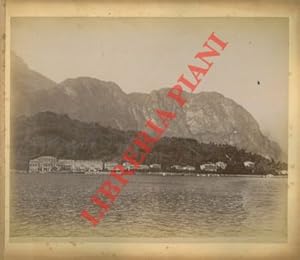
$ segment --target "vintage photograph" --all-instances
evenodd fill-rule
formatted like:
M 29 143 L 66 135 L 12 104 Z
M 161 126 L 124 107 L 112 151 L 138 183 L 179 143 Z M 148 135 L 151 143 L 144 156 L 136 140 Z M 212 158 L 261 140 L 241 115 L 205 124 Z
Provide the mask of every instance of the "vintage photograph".
M 110 240 L 125 239 L 156 241 L 172 239 L 185 239 L 204 242 L 226 242 L 230 241 L 271 243 L 287 241 L 288 210 L 288 85 L 289 63 L 289 24 L 287 18 L 164 18 L 12 17 L 10 31 L 10 147 L 9 238 L 21 240 L 48 238 L 77 238 Z

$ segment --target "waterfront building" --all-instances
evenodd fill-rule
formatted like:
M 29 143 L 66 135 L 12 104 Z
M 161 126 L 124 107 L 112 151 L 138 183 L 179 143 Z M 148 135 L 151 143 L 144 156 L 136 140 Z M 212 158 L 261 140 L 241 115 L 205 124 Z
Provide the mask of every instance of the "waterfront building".
M 74 166 L 73 171 L 78 172 L 87 172 L 87 171 L 91 172 L 95 171 L 99 171 L 103 170 L 103 162 L 100 160 L 75 160 L 74 162 Z
M 227 164 L 221 161 L 219 161 L 215 163 L 218 168 L 224 170 L 226 169 L 227 165 Z
M 125 170 L 133 170 L 134 168 L 135 167 L 131 164 L 127 162 L 125 162 L 122 164 Z
M 216 164 L 212 163 L 208 163 L 200 165 L 200 169 L 203 171 L 216 172 L 218 168 Z
M 57 169 L 63 171 L 69 171 L 73 172 L 75 167 L 75 161 L 70 159 L 59 159 L 57 162 Z
M 51 156 L 41 156 L 39 157 L 29 161 L 29 172 L 31 173 L 35 172 L 39 172 L 43 173 L 55 171 L 56 169 L 57 164 L 57 160 L 55 157 Z
M 84 160 L 75 160 L 74 162 L 74 166 L 73 170 L 76 172 L 85 172 L 87 169 L 86 165 Z
M 64 171 L 75 172 L 98 171 L 104 170 L 103 169 L 103 162 L 100 160 L 79 160 L 65 159 L 61 159 L 57 160 L 55 157 L 49 156 L 42 156 L 37 158 L 36 158 L 29 161 L 29 172 L 33 173 L 36 172 L 46 173 L 47 172 Z
M 29 161 L 29 172 L 31 173 L 35 173 L 39 171 L 39 160 L 37 159 L 33 159 Z
M 286 170 L 280 170 L 280 174 L 283 175 L 288 175 L 288 171 Z
M 250 161 L 246 161 L 243 163 L 245 168 L 254 168 L 255 164 L 254 162 Z
M 104 169 L 109 171 L 113 170 L 114 167 L 118 165 L 118 163 L 116 162 L 105 162 L 104 165 Z
M 173 170 L 183 170 L 183 166 L 177 165 L 172 165 L 170 168 Z
M 193 166 L 188 165 L 186 166 L 185 166 L 181 169 L 189 171 L 194 171 L 197 169 Z
M 152 169 L 160 170 L 161 168 L 161 164 L 150 164 L 149 168 L 150 167 Z
M 139 167 L 140 170 L 149 170 L 149 166 L 147 165 L 141 164 Z

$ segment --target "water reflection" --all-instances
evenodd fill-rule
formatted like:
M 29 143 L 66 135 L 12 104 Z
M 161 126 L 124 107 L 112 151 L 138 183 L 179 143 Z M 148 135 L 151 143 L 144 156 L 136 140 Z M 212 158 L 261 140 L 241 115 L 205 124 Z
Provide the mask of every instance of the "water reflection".
M 216 177 L 166 176 L 134 176 L 129 184 L 122 191 L 120 196 L 103 222 L 94 228 L 85 220 L 80 217 L 80 211 L 88 205 L 88 210 L 97 212 L 97 208 L 91 205 L 89 198 L 107 176 L 61 175 L 28 175 L 16 174 L 11 181 L 11 211 L 10 228 L 11 236 L 71 236 L 132 237 L 226 237 L 256 237 L 263 238 L 267 241 L 286 237 L 286 224 L 287 200 L 286 179 L 279 178 Z

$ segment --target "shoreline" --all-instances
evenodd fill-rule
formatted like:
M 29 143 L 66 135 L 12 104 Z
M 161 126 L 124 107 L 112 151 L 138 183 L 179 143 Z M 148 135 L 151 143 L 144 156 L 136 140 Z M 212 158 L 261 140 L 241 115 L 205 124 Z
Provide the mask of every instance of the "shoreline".
M 245 174 L 219 173 L 203 172 L 199 173 L 199 172 L 194 173 L 174 172 L 143 172 L 137 171 L 135 175 L 144 176 L 160 176 L 164 177 L 171 176 L 197 177 L 250 177 L 271 178 L 286 178 L 289 176 L 287 175 L 282 175 L 260 174 Z M 42 172 L 29 173 L 28 171 L 22 170 L 13 170 L 14 169 L 10 170 L 10 172 L 18 174 L 31 175 L 77 175 L 94 176 L 105 175 L 103 176 L 109 175 L 110 171 L 92 172 L 88 173 L 82 172 L 66 172 L 62 171 L 56 172 L 52 172 L 40 173 Z

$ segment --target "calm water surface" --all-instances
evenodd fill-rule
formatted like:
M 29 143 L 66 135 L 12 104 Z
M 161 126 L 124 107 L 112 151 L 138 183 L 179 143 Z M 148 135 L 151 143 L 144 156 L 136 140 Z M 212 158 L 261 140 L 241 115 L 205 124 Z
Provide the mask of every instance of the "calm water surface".
M 226 238 L 230 237 L 241 238 L 257 238 L 266 241 L 286 240 L 287 233 L 287 178 L 226 177 L 158 176 L 132 176 L 130 182 L 122 191 L 119 197 L 105 218 L 95 229 L 84 219 L 80 217 L 81 210 L 85 208 L 92 210 L 98 208 L 91 206 L 89 198 L 107 176 L 75 175 L 68 174 L 40 175 L 15 174 L 11 176 L 10 236 L 16 237 L 120 237 L 169 238 L 173 237 L 194 238 Z

